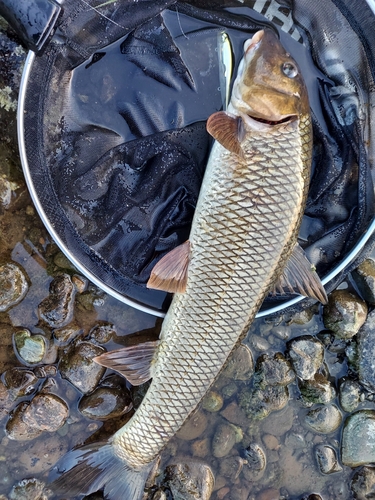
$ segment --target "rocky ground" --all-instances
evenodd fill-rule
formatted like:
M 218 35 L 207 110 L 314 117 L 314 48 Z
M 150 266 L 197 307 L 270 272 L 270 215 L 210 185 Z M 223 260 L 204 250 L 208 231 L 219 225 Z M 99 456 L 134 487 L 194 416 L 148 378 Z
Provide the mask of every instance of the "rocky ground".
M 156 484 L 149 492 L 149 499 L 202 500 L 301 500 L 368 499 L 375 495 L 375 413 L 375 310 L 375 261 L 368 258 L 329 298 L 329 303 L 324 308 L 316 306 L 290 318 L 264 319 L 255 321 L 249 334 L 198 409 L 164 451 Z M 34 500 L 54 498 L 46 485 L 46 473 L 67 450 L 77 445 L 109 437 L 133 415 L 147 387 L 132 388 L 120 377 L 93 363 L 92 358 L 108 350 L 132 343 L 157 338 L 161 321 L 120 304 L 100 291 L 77 272 L 52 241 L 36 214 L 25 185 L 17 154 L 15 127 L 16 98 L 25 53 L 5 25 L 1 25 L 0 44 L 0 117 L 2 136 L 0 151 L 0 452 L 0 499 Z M 104 497 L 99 493 L 84 498 L 99 499 Z

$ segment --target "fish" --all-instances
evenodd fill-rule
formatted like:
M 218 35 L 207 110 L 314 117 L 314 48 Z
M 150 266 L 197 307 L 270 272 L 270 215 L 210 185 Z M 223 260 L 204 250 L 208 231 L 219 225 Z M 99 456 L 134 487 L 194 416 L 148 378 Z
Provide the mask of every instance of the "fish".
M 308 190 L 312 150 L 312 131 L 308 94 L 300 70 L 273 30 L 265 29 L 257 32 L 245 42 L 243 58 L 239 64 L 227 110 L 214 112 L 207 121 L 207 129 L 214 139 L 196 208 L 189 240 L 168 253 L 157 263 L 150 276 L 148 287 L 174 292 L 174 297 L 162 326 L 159 340 L 109 352 L 95 358 L 96 362 L 122 373 L 134 386 L 153 379 L 141 404 L 129 421 L 107 441 L 89 445 L 70 451 L 57 463 L 50 476 L 52 489 L 65 495 L 90 494 L 104 487 L 104 496 L 111 500 L 130 499 L 141 500 L 148 476 L 157 466 L 159 454 L 197 407 L 224 367 L 229 357 L 245 337 L 254 318 L 264 299 L 270 291 L 283 293 L 288 288 L 326 303 L 327 297 L 318 276 L 305 256 L 297 241 Z

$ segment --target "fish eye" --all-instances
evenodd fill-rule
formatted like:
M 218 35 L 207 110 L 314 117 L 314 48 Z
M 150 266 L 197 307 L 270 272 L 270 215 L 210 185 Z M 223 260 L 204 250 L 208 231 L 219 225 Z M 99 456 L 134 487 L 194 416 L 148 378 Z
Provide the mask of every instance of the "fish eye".
M 291 62 L 284 62 L 282 66 L 282 70 L 285 75 L 290 78 L 295 78 L 297 75 L 298 74 L 298 70 L 296 66 Z

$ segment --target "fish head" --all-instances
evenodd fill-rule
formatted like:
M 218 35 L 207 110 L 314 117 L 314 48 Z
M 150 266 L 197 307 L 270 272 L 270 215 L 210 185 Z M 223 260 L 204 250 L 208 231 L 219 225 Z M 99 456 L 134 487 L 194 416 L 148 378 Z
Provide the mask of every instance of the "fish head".
M 264 29 L 254 34 L 252 38 L 246 41 L 244 45 L 244 55 L 239 65 L 236 79 L 233 88 L 231 102 L 234 109 L 240 114 L 263 121 L 276 122 L 283 121 L 309 113 L 309 106 L 307 90 L 300 70 L 296 62 L 284 48 L 277 36 L 271 29 Z

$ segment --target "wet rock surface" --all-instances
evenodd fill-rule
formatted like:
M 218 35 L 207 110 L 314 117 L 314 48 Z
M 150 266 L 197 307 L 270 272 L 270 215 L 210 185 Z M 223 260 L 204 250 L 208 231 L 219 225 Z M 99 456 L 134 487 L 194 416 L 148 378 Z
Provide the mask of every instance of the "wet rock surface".
M 68 273 L 58 276 L 50 283 L 49 296 L 44 299 L 39 305 L 38 309 L 40 318 L 48 324 L 52 328 L 60 328 L 67 325 L 73 319 L 73 308 L 76 289 Z
M 343 464 L 351 467 L 355 467 L 375 462 L 375 410 L 361 410 L 363 411 L 358 411 L 349 416 L 345 422 L 342 439 L 342 447 L 341 451 Z
M 326 328 L 333 331 L 338 338 L 347 339 L 352 338 L 358 331 L 365 321 L 367 316 L 368 308 L 365 302 L 356 295 L 345 290 L 336 290 L 330 294 L 328 304 L 324 306 L 323 315 L 324 323 Z
M 328 434 L 335 431 L 340 426 L 342 421 L 342 417 L 341 413 L 338 408 L 334 405 L 330 404 L 331 405 L 321 406 L 311 410 L 306 414 L 305 418 L 305 422 L 310 428 L 319 433 Z
M 166 470 L 167 474 L 166 481 L 175 500 L 209 500 L 214 486 L 214 477 L 212 471 L 206 464 L 197 462 L 188 462 L 186 463 L 179 463 L 169 465 Z
M 358 370 L 359 382 L 370 390 L 375 392 L 375 372 L 374 368 L 375 350 L 375 309 L 369 313 L 366 321 L 358 333 L 357 337 L 356 358 L 356 362 Z
M 12 263 L 9 263 L 4 265 L 0 266 L 0 312 L 5 311 L 19 303 L 25 296 L 28 290 L 28 283 L 25 275 L 19 266 Z
M 324 348 L 320 341 L 311 336 L 302 336 L 292 340 L 287 344 L 288 354 L 296 374 L 300 378 L 304 380 L 308 380 L 312 378 L 318 370 L 323 362 L 324 352 Z
M 99 387 L 90 394 L 82 398 L 79 403 L 78 410 L 85 416 L 94 420 L 106 420 L 118 417 L 131 410 L 133 406 L 131 400 L 130 392 L 124 387 L 119 386 L 117 387 Z
M 367 500 L 375 497 L 375 468 L 371 467 L 364 467 L 361 469 L 356 471 L 352 478 L 351 485 L 351 491 L 353 495 L 356 500 Z
M 69 408 L 65 401 L 53 394 L 37 394 L 31 401 L 29 405 L 25 408 L 21 417 L 23 422 L 30 428 L 43 431 L 54 432 L 64 425 L 69 414 Z
M 100 380 L 105 372 L 105 368 L 99 365 L 93 361 L 93 358 L 104 353 L 104 349 L 89 342 L 82 342 L 70 348 L 67 352 L 61 359 L 59 365 L 60 374 L 65 378 L 84 394 L 92 392 L 97 386 Z
M 302 398 L 306 405 L 309 406 L 317 403 L 321 403 L 323 404 L 328 403 L 334 399 L 336 395 L 335 389 L 329 381 L 321 374 L 317 372 L 312 379 L 299 381 L 298 386 L 301 393 Z
M 374 305 L 375 303 L 375 263 L 374 259 L 365 259 L 358 267 L 357 269 L 352 272 L 352 277 L 355 282 L 359 292 L 362 298 L 369 304 Z
M 320 471 L 324 474 L 331 474 L 336 472 L 340 472 L 342 469 L 338 461 L 337 454 L 336 450 L 330 446 L 326 445 L 318 445 L 315 449 L 315 455 Z
M 14 333 L 14 339 L 15 351 L 19 358 L 24 364 L 29 365 L 34 365 L 38 364 L 42 362 L 47 352 L 48 348 L 48 344 L 47 340 L 44 336 L 40 335 L 34 335 L 32 336 L 30 331 L 26 329 L 20 330 Z

